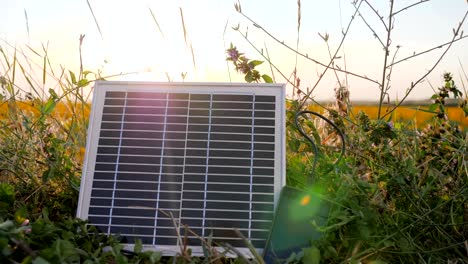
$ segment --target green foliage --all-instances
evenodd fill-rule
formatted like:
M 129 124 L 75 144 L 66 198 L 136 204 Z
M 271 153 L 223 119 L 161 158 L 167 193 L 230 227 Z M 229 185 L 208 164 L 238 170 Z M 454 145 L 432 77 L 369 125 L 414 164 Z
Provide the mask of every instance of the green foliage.
M 464 243 L 468 234 L 467 223 L 468 180 L 467 175 L 467 135 L 462 133 L 457 125 L 439 116 L 445 116 L 444 106 L 436 105 L 441 113 L 435 113 L 433 121 L 421 131 L 399 125 L 397 129 L 391 124 L 377 120 L 371 120 L 362 112 L 356 118 L 356 122 L 346 125 L 348 148 L 345 167 L 341 171 L 328 174 L 322 183 L 327 185 L 333 202 L 328 226 L 323 228 L 324 238 L 316 246 L 321 250 L 322 260 L 326 263 L 377 261 L 389 263 L 439 263 L 446 262 L 461 263 L 467 261 Z M 448 86 L 454 92 L 454 83 L 450 81 Z M 442 99 L 437 104 L 443 104 Z
M 9 210 L 13 205 L 15 198 L 15 191 L 13 186 L 7 183 L 0 183 L 0 219 L 4 218 L 7 214 Z
M 87 77 L 92 72 L 83 71 L 76 75 L 70 71 L 68 75 L 55 76 L 53 71 L 47 72 L 47 67 L 51 69 L 46 49 L 43 55 L 31 49 L 34 55 L 43 57 L 42 80 L 35 80 L 25 69 L 24 65 L 32 65 L 27 55 L 22 62 L 16 57 L 16 53 L 11 57 L 5 50 L 0 49 L 3 58 L 2 65 L 4 65 L 1 81 L 1 91 L 3 95 L 0 105 L 3 107 L 0 116 L 0 179 L 2 186 L 0 193 L 5 194 L 4 183 L 14 187 L 14 196 L 15 202 L 9 203 L 8 211 L 0 204 L 0 218 L 11 216 L 33 220 L 40 216 L 42 211 L 47 208 L 52 219 L 57 220 L 74 215 L 77 202 L 79 178 L 81 168 L 80 151 L 85 146 L 85 142 L 88 116 L 83 114 L 90 108 L 81 89 L 89 84 Z M 29 91 L 22 88 L 15 81 L 15 77 L 18 73 L 17 68 L 21 69 L 21 77 L 27 81 Z M 49 76 L 57 82 L 54 89 L 49 89 L 47 94 L 43 94 L 44 87 Z
M 439 100 L 431 123 L 420 130 L 400 124 L 395 124 L 382 120 L 373 120 L 361 112 L 356 117 L 344 116 L 341 128 L 346 132 L 347 146 L 347 154 L 343 162 L 332 167 L 336 153 L 336 147 L 323 145 L 324 139 L 333 136 L 327 127 L 311 120 L 306 120 L 301 124 L 315 140 L 322 154 L 315 175 L 318 180 L 316 184 L 327 190 L 326 198 L 331 207 L 327 226 L 317 226 L 312 223 L 311 227 L 323 232 L 322 240 L 312 242 L 311 247 L 298 254 L 293 254 L 286 263 L 312 263 L 305 256 L 315 248 L 319 250 L 320 263 L 467 263 L 465 243 L 468 232 L 468 176 L 467 135 L 454 123 L 447 120 L 445 110 Z M 288 102 L 287 120 L 287 166 L 288 184 L 304 188 L 306 177 L 310 177 L 313 157 L 313 152 L 308 143 L 299 135 L 292 122 L 298 101 Z M 445 79 L 449 91 L 455 91 L 455 83 L 447 78 L 447 73 Z
M 116 238 L 99 233 L 95 227 L 90 226 L 84 221 L 77 219 L 68 218 L 58 222 L 51 222 L 46 211 L 40 218 L 30 225 L 26 224 L 18 225 L 11 221 L 6 221 L 0 224 L 0 256 L 11 261 L 25 263 L 109 263 L 115 261 L 122 263 L 128 263 L 132 260 L 128 258 L 120 251 L 120 246 L 119 242 Z M 142 260 L 148 261 L 144 263 L 156 263 L 159 259 L 157 254 L 139 252 Z

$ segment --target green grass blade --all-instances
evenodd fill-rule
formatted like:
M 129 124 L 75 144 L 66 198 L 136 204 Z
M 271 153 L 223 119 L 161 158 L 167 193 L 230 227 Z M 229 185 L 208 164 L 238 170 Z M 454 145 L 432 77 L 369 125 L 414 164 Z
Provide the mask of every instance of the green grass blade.
M 43 61 L 42 78 L 42 84 L 45 85 L 46 80 L 47 64 L 47 56 L 48 58 L 47 50 L 48 50 L 42 43 L 42 45 L 44 52 Z

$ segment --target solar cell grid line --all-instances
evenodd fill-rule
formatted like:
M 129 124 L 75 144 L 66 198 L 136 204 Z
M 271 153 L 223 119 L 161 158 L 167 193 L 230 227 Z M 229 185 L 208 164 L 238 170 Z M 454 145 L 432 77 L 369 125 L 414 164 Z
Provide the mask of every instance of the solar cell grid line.
M 208 118 L 209 116 L 208 123 L 209 123 L 208 128 L 208 135 L 206 153 L 207 151 L 206 162 L 205 180 L 204 191 L 203 211 L 202 230 L 202 237 L 205 237 L 206 221 L 206 211 L 207 201 L 206 203 L 207 196 L 208 182 L 209 162 L 210 141 L 211 134 L 212 116 L 211 117 L 213 102 L 213 96 L 214 95 L 210 94 L 209 103 L 209 113 Z
M 186 124 L 187 122 L 185 133 L 185 143 L 183 157 L 184 155 L 184 161 L 183 166 L 184 164 L 181 180 L 182 185 L 181 186 L 181 194 L 180 211 L 178 219 L 178 226 L 176 227 L 179 231 L 178 232 L 179 235 L 181 231 L 182 221 L 182 204 L 184 192 L 184 187 L 186 171 L 185 172 L 186 167 L 187 153 L 187 148 L 188 134 L 189 128 L 188 123 L 190 115 L 191 101 L 191 93 L 189 93 L 188 96 L 188 102 L 187 109 L 188 107 L 186 118 Z M 178 238 L 177 242 L 177 246 L 180 246 L 181 241 Z
M 107 232 L 108 236 L 111 233 L 112 217 L 115 200 L 116 187 L 117 183 L 116 184 L 119 163 L 120 151 L 122 140 L 123 126 L 124 122 L 123 122 L 125 114 L 126 108 L 126 101 L 125 99 L 123 107 L 123 111 L 121 121 L 122 122 L 121 126 L 119 143 L 117 153 L 117 158 L 115 168 L 114 177 L 114 181 L 112 195 L 112 202 L 109 213 L 108 231 Z M 128 93 L 125 93 L 125 98 L 127 94 Z
M 165 142 L 165 138 L 167 125 L 166 121 L 167 119 L 168 99 L 168 94 L 166 93 L 165 111 L 164 118 L 163 129 L 162 144 L 161 151 L 160 166 L 158 184 L 157 192 L 156 197 L 156 207 L 154 219 L 153 242 L 152 240 L 152 245 L 156 245 L 156 238 L 158 226 L 157 223 L 158 222 L 159 210 L 160 189 L 161 185 L 161 178 L 163 167 L 163 159 L 164 159 L 163 155 Z
M 252 116 L 251 124 L 252 128 L 251 129 L 251 147 L 250 168 L 250 182 L 249 213 L 249 217 L 248 234 L 247 238 L 250 240 L 251 239 L 251 235 L 252 215 L 252 201 L 253 181 L 253 171 L 254 143 L 254 134 L 255 114 L 255 95 L 253 95 L 252 113 L 251 118 Z

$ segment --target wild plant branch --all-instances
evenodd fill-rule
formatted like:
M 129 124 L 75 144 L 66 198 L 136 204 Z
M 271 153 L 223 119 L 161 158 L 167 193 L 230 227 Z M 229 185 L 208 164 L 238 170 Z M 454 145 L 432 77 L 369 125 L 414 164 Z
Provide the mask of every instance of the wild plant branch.
M 239 33 L 251 46 L 253 48 L 269 63 L 271 67 L 275 69 L 284 79 L 288 84 L 292 85 L 295 90 L 296 88 L 300 94 L 301 92 L 304 96 L 308 95 L 298 87 L 297 88 L 296 84 L 292 83 L 289 78 L 285 76 L 279 68 L 267 57 L 259 50 L 258 49 L 247 37 L 247 36 L 238 30 L 237 30 Z M 313 102 L 320 107 L 328 111 L 330 111 L 330 109 L 323 105 L 319 102 L 312 98 L 310 98 L 312 102 Z M 347 120 L 350 121 L 352 120 Z
M 360 11 L 358 11 L 358 14 L 359 16 L 365 24 L 372 32 L 374 37 L 379 41 L 383 48 L 385 48 L 385 45 L 374 29 L 372 27 L 366 20 L 363 15 L 362 15 Z M 356 7 L 354 4 L 353 6 L 356 8 Z
M 419 56 L 437 49 L 439 49 L 445 46 L 459 41 L 468 37 L 468 35 L 460 35 L 460 37 L 445 43 L 434 47 L 424 51 L 416 53 L 412 55 L 399 60 L 388 65 L 387 67 L 391 67 L 395 65 L 413 58 Z
M 394 0 L 390 0 L 390 8 L 388 22 L 388 26 L 386 44 L 384 48 L 384 60 L 382 72 L 382 80 L 380 86 L 381 91 L 379 101 L 378 113 L 377 118 L 380 119 L 381 115 L 381 111 L 382 105 L 386 91 L 385 90 L 386 73 L 387 67 L 387 62 L 389 54 L 389 48 L 391 44 L 391 34 L 393 25 L 392 24 L 393 19 L 392 12 L 393 12 Z
M 270 64 L 270 67 L 274 68 L 288 83 L 292 85 L 295 90 L 296 88 L 298 92 L 303 94 L 306 95 L 308 95 L 298 87 L 297 88 L 296 84 L 292 83 L 289 78 L 285 76 L 279 68 L 267 57 L 263 54 L 263 52 L 258 49 L 248 38 L 246 34 L 244 34 L 237 29 L 235 29 L 251 46 L 253 48 Z
M 391 78 L 393 71 L 393 67 L 391 67 L 390 66 L 388 75 L 386 77 L 387 81 L 384 94 L 384 99 L 386 95 L 389 101 L 389 99 L 388 91 L 389 91 L 391 87 Z M 392 59 L 392 63 L 394 62 L 398 53 L 400 46 L 396 46 L 397 49 L 394 54 Z
M 309 57 L 308 54 L 305 54 L 299 51 L 284 43 L 284 41 L 281 41 L 264 28 L 249 17 L 243 13 L 242 13 L 240 9 L 237 11 L 245 18 L 250 21 L 253 25 L 261 30 L 276 42 L 280 44 L 288 49 L 293 52 L 306 59 L 326 68 L 326 67 L 330 67 L 325 64 L 314 59 Z M 379 82 L 363 75 L 358 74 L 345 70 L 343 70 L 339 68 L 333 68 L 336 70 L 352 76 L 366 80 L 376 84 L 379 84 Z
M 387 32 L 389 29 L 387 25 L 383 19 L 383 15 L 382 17 L 377 10 L 366 0 L 363 1 L 371 8 L 371 9 L 377 16 L 384 26 Z
M 460 33 L 461 28 L 465 21 L 468 15 L 468 11 L 466 11 L 463 17 L 456 30 L 454 30 L 454 35 L 448 46 L 438 59 L 430 69 L 420 78 L 415 82 L 412 82 L 410 87 L 401 100 L 389 111 L 381 118 L 384 118 L 390 114 L 398 108 L 406 99 L 415 87 L 425 79 L 438 65 L 445 56 L 446 54 L 450 49 L 455 40 Z
M 334 62 L 337 56 L 337 55 L 341 48 L 348 34 L 348 33 L 353 21 L 354 21 L 355 17 L 359 11 L 359 9 L 363 1 L 361 0 L 350 20 L 346 29 L 336 50 L 335 53 L 328 64 L 325 68 L 322 74 L 321 74 L 311 90 L 303 100 L 300 105 L 298 109 L 302 109 L 305 104 L 312 93 L 318 85 L 325 75 L 328 69 L 333 67 L 330 66 L 334 63 Z
M 397 14 L 410 8 L 429 1 L 431 0 L 421 0 L 421 1 L 414 3 L 403 8 L 391 14 L 391 16 L 396 16 Z
M 331 49 L 328 41 L 326 41 L 326 44 L 330 60 L 334 59 L 333 58 L 331 53 Z M 342 87 L 342 85 L 337 72 L 336 70 L 333 70 L 335 77 L 338 83 L 339 87 Z M 334 67 L 334 62 L 333 65 Z

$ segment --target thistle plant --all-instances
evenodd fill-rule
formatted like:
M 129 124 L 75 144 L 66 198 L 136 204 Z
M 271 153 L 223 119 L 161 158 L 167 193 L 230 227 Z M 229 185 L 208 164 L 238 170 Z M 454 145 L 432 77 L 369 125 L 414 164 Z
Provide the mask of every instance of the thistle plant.
M 251 60 L 247 58 L 244 54 L 239 52 L 237 48 L 231 43 L 230 48 L 226 50 L 227 56 L 226 61 L 232 61 L 235 67 L 235 70 L 245 75 L 245 81 L 250 83 L 255 82 L 257 83 L 261 81 L 262 78 L 265 83 L 272 83 L 273 81 L 271 77 L 265 74 L 261 75 L 257 69 L 255 69 L 256 66 L 261 65 L 264 61 L 255 60 Z

